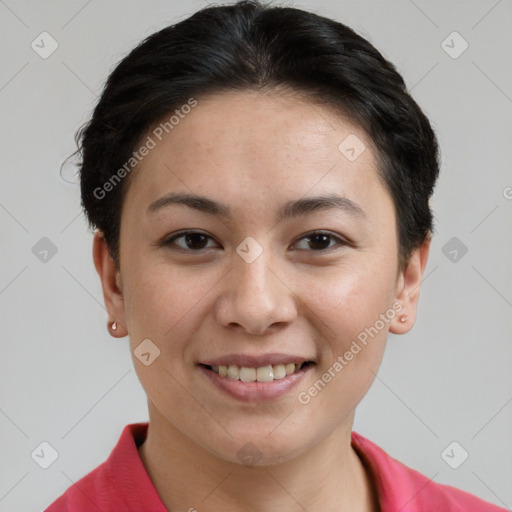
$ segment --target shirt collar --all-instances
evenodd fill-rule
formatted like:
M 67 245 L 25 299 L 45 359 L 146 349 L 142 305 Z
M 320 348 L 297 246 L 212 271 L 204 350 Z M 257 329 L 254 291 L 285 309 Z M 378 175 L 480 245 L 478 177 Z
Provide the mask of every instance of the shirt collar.
M 351 445 L 368 471 L 376 490 L 381 511 L 390 512 L 421 512 L 436 510 L 436 505 L 445 506 L 452 501 L 445 490 L 441 490 L 440 486 L 424 475 L 406 466 L 390 456 L 381 448 L 353 430 L 351 436 Z M 115 487 L 131 506 L 141 506 L 154 512 L 167 512 L 147 472 L 137 448 L 145 441 L 149 422 L 126 425 L 116 446 L 105 463 L 105 469 L 111 482 L 115 482 Z M 455 497 L 454 493 L 468 505 L 475 503 L 475 497 L 449 487 L 451 496 Z M 491 510 L 504 510 L 498 508 Z

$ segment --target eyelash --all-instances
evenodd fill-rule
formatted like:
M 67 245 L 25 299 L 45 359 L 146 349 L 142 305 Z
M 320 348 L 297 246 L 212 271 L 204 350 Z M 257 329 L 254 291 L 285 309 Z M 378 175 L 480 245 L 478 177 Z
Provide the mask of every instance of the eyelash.
M 194 231 L 182 231 L 162 240 L 158 245 L 162 247 L 167 247 L 172 245 L 176 239 L 182 238 L 188 235 L 202 235 L 209 239 L 213 240 L 213 238 L 205 233 Z M 325 235 L 338 241 L 338 246 L 352 246 L 352 244 L 346 240 L 330 232 L 319 230 L 307 233 L 297 240 L 299 241 L 317 236 Z M 198 253 L 209 248 L 197 249 L 199 250 L 188 249 L 178 246 L 178 250 L 182 250 L 186 252 L 194 252 Z M 332 250 L 335 246 L 331 246 L 324 249 L 307 251 L 310 252 L 320 253 Z M 171 249 L 175 249 L 171 247 Z

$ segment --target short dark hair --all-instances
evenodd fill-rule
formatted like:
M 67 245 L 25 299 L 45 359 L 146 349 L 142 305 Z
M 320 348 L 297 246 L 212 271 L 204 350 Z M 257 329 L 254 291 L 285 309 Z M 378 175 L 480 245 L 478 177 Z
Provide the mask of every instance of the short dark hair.
M 256 0 L 245 0 L 229 5 L 206 7 L 184 20 L 150 35 L 120 61 L 108 78 L 92 117 L 76 134 L 77 152 L 81 154 L 80 173 L 82 204 L 91 227 L 103 231 L 112 259 L 120 266 L 119 240 L 122 205 L 132 174 L 126 172 L 126 164 L 149 129 L 193 98 L 229 91 L 290 92 L 324 105 L 347 117 L 366 132 L 375 149 L 380 177 L 392 197 L 396 212 L 400 270 L 404 269 L 414 249 L 419 247 L 433 233 L 433 217 L 428 203 L 439 173 L 438 142 L 428 119 L 408 92 L 403 79 L 394 66 L 368 41 L 342 23 L 296 8 L 261 3 Z M 118 187 L 112 181 L 113 176 L 121 181 Z M 125 171 L 114 176 L 124 166 Z

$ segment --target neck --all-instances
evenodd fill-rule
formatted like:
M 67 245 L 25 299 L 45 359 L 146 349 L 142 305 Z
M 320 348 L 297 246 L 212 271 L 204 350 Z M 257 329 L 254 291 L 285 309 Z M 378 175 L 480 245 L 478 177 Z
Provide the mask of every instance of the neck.
M 236 504 L 236 510 L 246 512 L 264 512 L 284 507 L 288 511 L 303 511 L 378 512 L 377 498 L 371 478 L 357 454 L 350 445 L 353 414 L 347 423 L 340 426 L 309 450 L 294 459 L 272 466 L 245 466 L 221 459 L 196 444 L 174 427 L 150 405 L 150 419 L 147 438 L 139 448 L 141 459 L 163 503 L 168 510 L 211 512 L 224 509 L 229 510 Z

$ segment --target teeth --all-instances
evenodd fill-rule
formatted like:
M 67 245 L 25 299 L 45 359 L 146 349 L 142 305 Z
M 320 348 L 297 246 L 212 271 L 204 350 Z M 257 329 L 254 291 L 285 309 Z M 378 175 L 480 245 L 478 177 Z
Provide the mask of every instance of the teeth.
M 264 366 L 266 367 L 261 367 L 257 368 L 256 373 L 256 380 L 259 382 L 269 382 L 274 380 L 273 366 Z
M 277 379 L 281 379 L 285 377 L 287 375 L 285 366 L 281 364 L 282 365 L 275 365 L 274 364 L 273 369 L 274 377 L 273 375 L 274 380 Z
M 295 370 L 297 365 L 293 364 L 294 363 L 290 363 L 286 365 L 285 366 L 286 375 L 288 375 L 292 374 Z
M 257 371 L 255 368 L 241 367 L 239 373 L 239 379 L 244 382 L 252 382 L 256 381 Z
M 228 367 L 227 368 L 227 377 L 234 380 L 238 380 L 239 378 L 239 368 L 236 366 L 232 365 Z
M 280 364 L 255 368 L 251 367 L 239 367 L 234 365 L 226 366 L 221 365 L 217 366 L 212 366 L 211 369 L 220 376 L 229 378 L 233 380 L 239 380 L 243 382 L 270 382 L 274 380 L 279 380 L 297 371 L 301 368 L 302 364 L 287 363 L 286 365 Z

